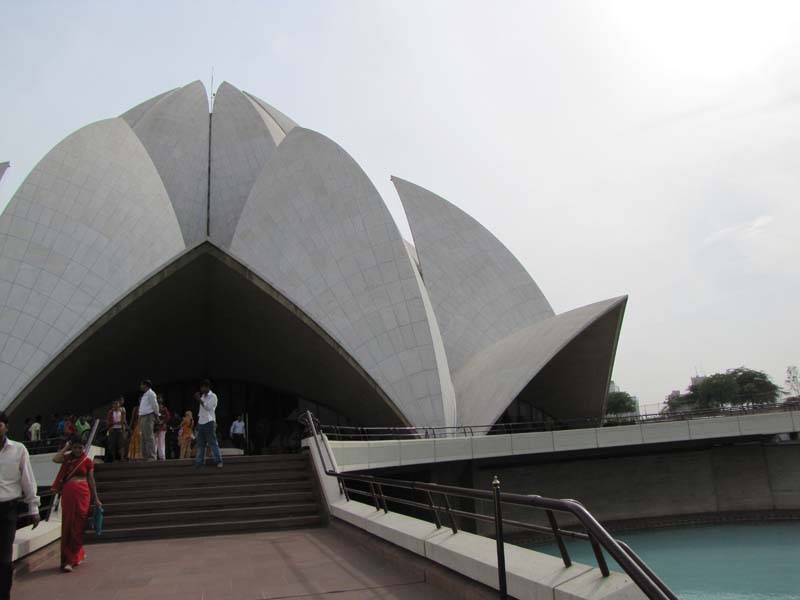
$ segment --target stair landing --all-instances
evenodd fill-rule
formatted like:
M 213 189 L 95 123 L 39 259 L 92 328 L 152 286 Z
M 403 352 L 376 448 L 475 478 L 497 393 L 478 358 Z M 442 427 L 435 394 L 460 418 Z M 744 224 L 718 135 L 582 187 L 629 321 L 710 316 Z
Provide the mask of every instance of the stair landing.
M 394 562 L 344 538 L 334 528 L 315 528 L 304 530 L 255 533 L 246 535 L 160 540 L 145 543 L 121 542 L 88 547 L 86 561 L 69 574 L 59 573 L 57 554 L 47 562 L 38 566 L 29 574 L 16 578 L 12 592 L 14 600 L 84 600 L 90 598 L 121 600 L 247 600 L 289 598 L 296 600 L 326 599 L 335 600 L 438 600 L 454 597 L 424 582 L 424 574 L 402 569 Z

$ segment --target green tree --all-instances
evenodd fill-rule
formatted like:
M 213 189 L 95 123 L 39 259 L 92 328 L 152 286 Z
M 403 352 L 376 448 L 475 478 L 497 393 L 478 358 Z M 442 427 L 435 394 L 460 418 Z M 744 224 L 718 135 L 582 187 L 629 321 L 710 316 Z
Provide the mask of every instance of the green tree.
M 615 415 L 633 413 L 637 411 L 637 405 L 636 401 L 629 393 L 622 391 L 608 393 L 606 415 Z
M 738 388 L 738 396 L 734 403 L 741 405 L 750 405 L 774 403 L 777 401 L 781 389 L 771 381 L 766 373 L 759 371 L 750 369 L 743 367 L 736 368 L 727 372 L 734 377 Z
M 725 373 L 718 373 L 705 377 L 700 381 L 690 386 L 689 393 L 694 408 L 699 409 L 704 409 L 717 408 L 722 406 L 734 404 L 738 398 L 738 387 L 735 375 L 730 372 Z

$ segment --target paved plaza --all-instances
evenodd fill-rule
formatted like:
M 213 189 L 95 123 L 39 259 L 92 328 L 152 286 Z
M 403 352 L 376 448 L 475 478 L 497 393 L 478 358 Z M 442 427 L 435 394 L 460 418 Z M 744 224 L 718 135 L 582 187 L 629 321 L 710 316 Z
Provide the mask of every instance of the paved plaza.
M 69 574 L 59 572 L 57 558 L 15 581 L 12 596 L 15 600 L 126 600 L 248 600 L 290 598 L 299 600 L 317 598 L 336 600 L 431 600 L 449 597 L 445 593 L 424 582 L 422 575 L 405 572 L 361 546 L 339 536 L 333 528 L 312 529 L 215 537 L 99 544 L 87 546 L 87 561 Z

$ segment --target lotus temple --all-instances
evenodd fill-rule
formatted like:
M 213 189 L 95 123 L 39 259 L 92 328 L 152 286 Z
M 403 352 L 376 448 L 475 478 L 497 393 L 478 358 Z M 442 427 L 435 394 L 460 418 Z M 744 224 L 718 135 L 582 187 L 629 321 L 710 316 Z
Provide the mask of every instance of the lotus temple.
M 171 407 L 189 406 L 197 379 L 210 376 L 220 397 L 223 418 L 244 411 L 275 419 L 298 407 L 312 406 L 323 422 L 372 426 L 456 426 L 548 418 L 562 420 L 602 416 L 627 297 L 611 298 L 557 315 L 529 273 L 495 236 L 451 202 L 408 180 L 392 177 L 414 239 L 404 240 L 386 205 L 365 172 L 336 142 L 301 126 L 259 98 L 224 82 L 217 90 L 211 112 L 203 83 L 195 82 L 153 97 L 116 117 L 86 125 L 56 145 L 29 174 L 0 217 L 0 402 L 16 423 L 32 415 L 66 411 L 97 412 L 121 394 L 134 401 L 139 379 L 149 377 Z

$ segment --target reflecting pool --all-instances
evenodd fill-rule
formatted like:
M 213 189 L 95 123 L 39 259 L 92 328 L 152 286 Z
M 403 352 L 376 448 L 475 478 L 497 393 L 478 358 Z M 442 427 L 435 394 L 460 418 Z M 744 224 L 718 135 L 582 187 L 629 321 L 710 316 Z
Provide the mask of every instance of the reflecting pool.
M 651 530 L 619 533 L 615 537 L 628 543 L 680 598 L 688 600 L 784 600 L 800 598 L 800 522 L 776 522 L 767 524 L 744 524 Z M 589 543 L 569 542 L 568 547 L 574 561 L 596 566 Z M 532 547 L 538 551 L 559 555 L 556 545 Z M 621 570 L 612 560 L 609 568 Z

